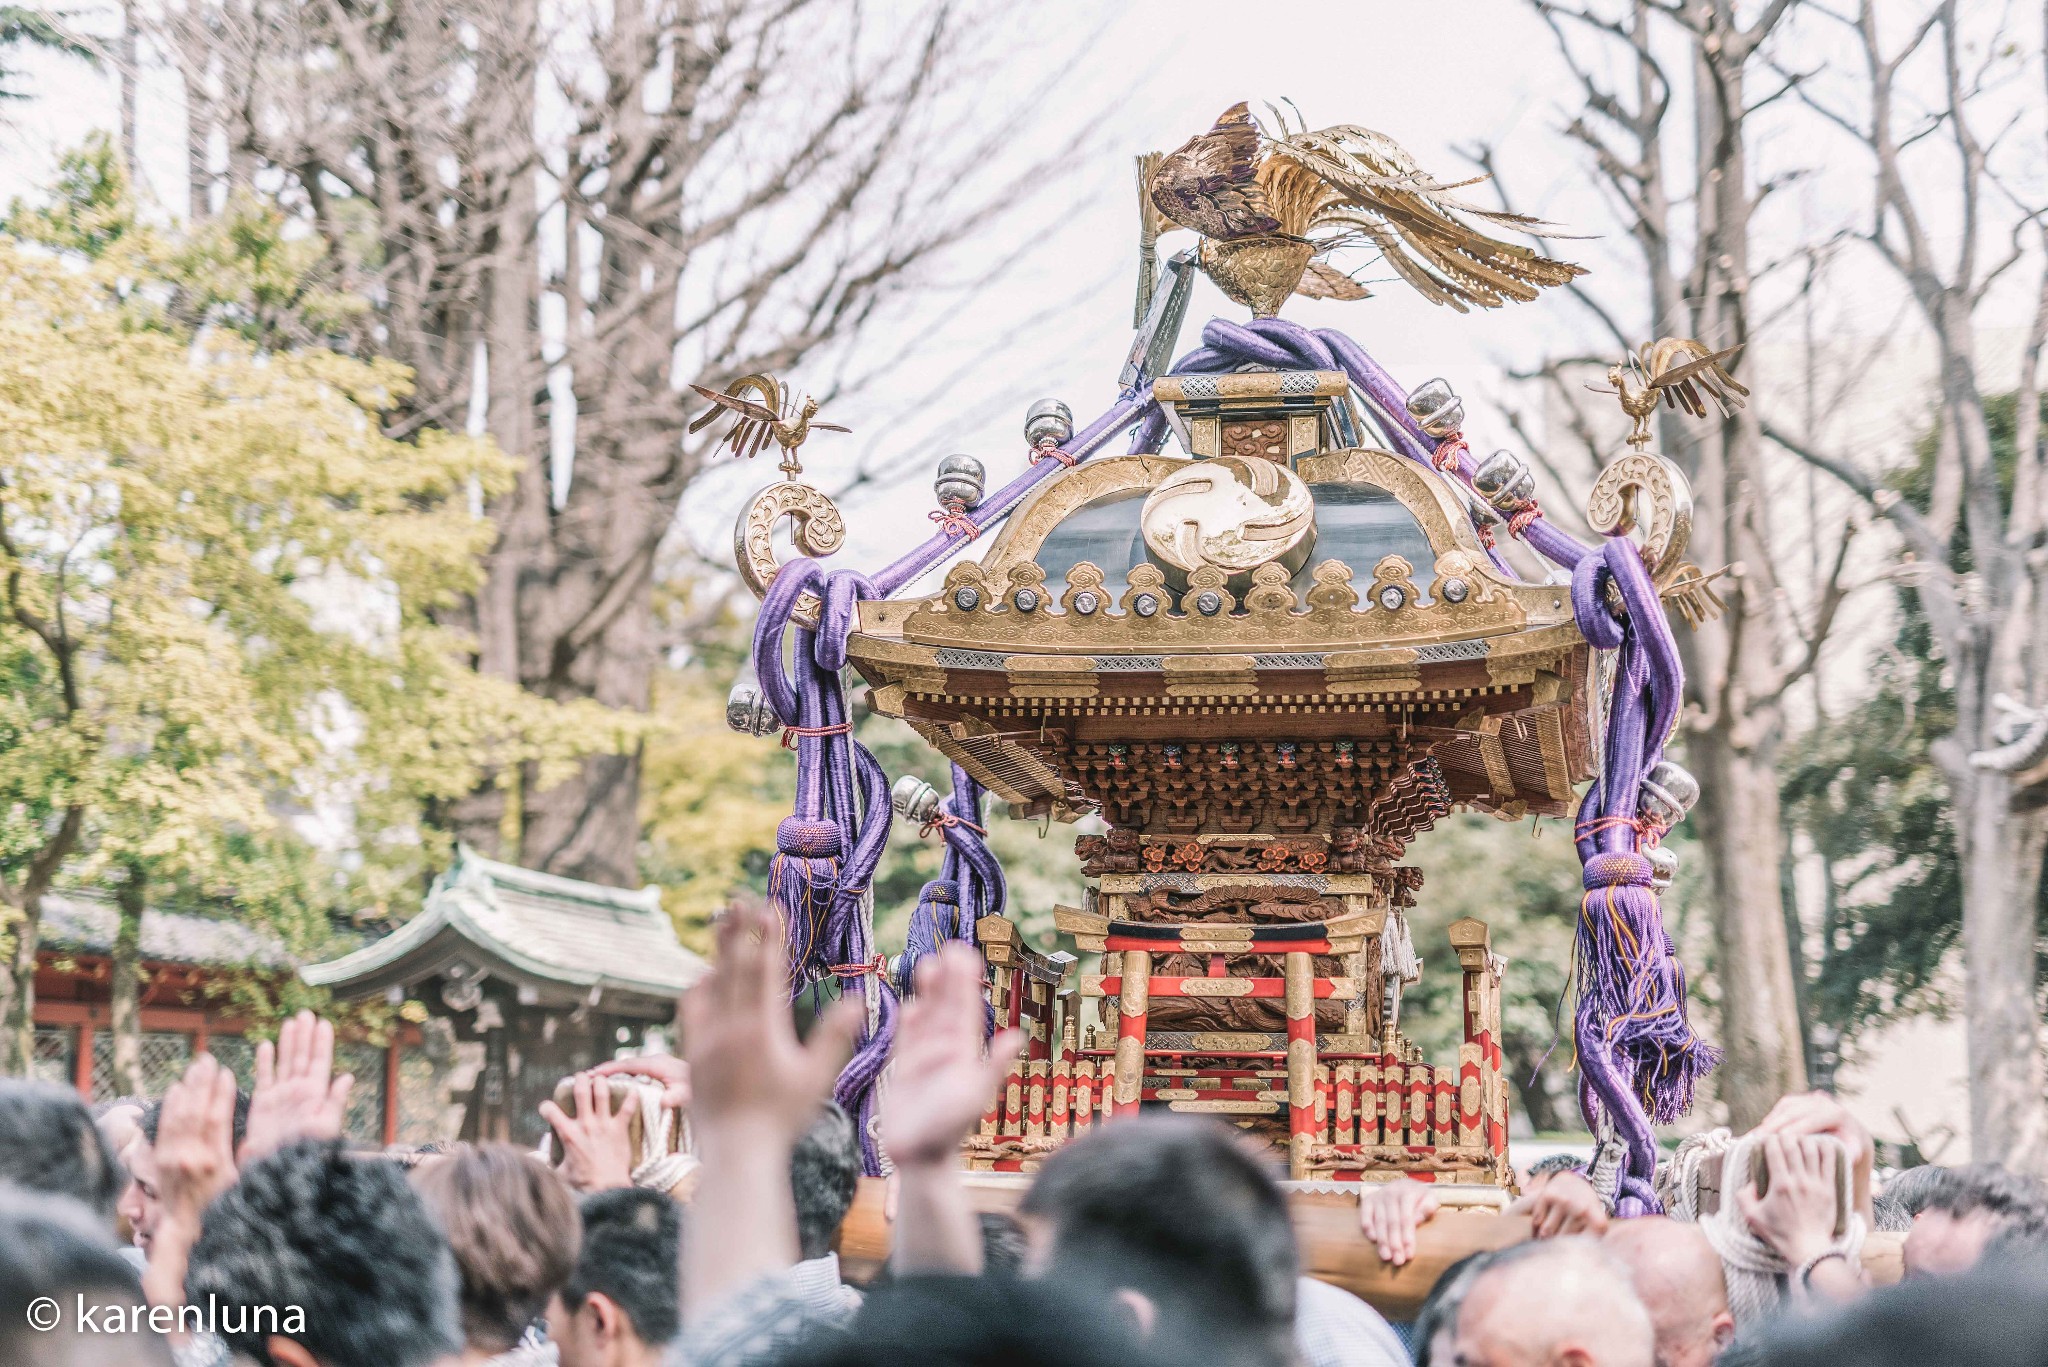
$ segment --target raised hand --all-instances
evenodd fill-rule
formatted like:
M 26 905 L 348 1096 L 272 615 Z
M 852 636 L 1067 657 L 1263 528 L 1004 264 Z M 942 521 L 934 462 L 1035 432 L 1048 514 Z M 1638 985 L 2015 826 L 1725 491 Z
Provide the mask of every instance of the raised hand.
M 1539 1239 L 1581 1234 L 1597 1236 L 1605 1232 L 1609 1223 L 1608 1212 L 1588 1179 L 1578 1172 L 1560 1171 L 1551 1175 L 1508 1209 L 1510 1213 L 1528 1214 L 1531 1218 L 1533 1237 Z
M 714 1131 L 763 1130 L 790 1144 L 811 1126 L 852 1050 L 865 1014 L 863 1002 L 844 998 L 818 1018 L 808 1042 L 798 1040 L 789 1004 L 780 921 L 763 904 L 736 901 L 717 924 L 717 968 L 683 997 L 682 1010 L 693 1124 L 702 1140 Z
M 159 1195 L 167 1214 L 175 1211 L 196 1217 L 212 1200 L 236 1181 L 237 1169 L 232 1140 L 236 1080 L 209 1054 L 202 1053 L 190 1063 L 182 1079 L 170 1087 L 164 1098 L 153 1154 L 159 1171 Z
M 304 1010 L 282 1024 L 275 1047 L 268 1041 L 258 1044 L 248 1122 L 239 1157 L 244 1165 L 302 1138 L 329 1139 L 341 1137 L 347 1099 L 354 1080 L 350 1074 L 333 1077 L 334 1033 L 332 1024 Z
M 914 991 L 899 1014 L 891 1077 L 881 1112 L 881 1143 L 898 1168 L 955 1162 L 961 1142 L 981 1118 L 1022 1044 L 1021 1031 L 1001 1031 L 984 1051 L 985 1004 L 982 993 L 982 958 L 963 944 L 949 943 L 917 965 Z
M 638 1094 L 628 1091 L 620 1098 L 617 1110 L 612 1109 L 610 1084 L 593 1071 L 578 1074 L 572 1082 L 576 1113 L 568 1116 L 551 1098 L 541 1101 L 539 1111 L 554 1129 L 564 1153 L 559 1172 L 566 1184 L 582 1194 L 627 1187 L 632 1185 L 633 1157 L 630 1124 L 638 1108 Z
M 205 1207 L 235 1183 L 237 1172 L 232 1140 L 236 1079 L 209 1054 L 200 1054 L 165 1094 L 154 1149 L 161 1207 L 143 1280 L 145 1293 L 152 1305 L 176 1308 L 184 1303 L 183 1285 L 191 1247 L 198 1237 Z
M 1429 1184 L 1403 1178 L 1362 1188 L 1359 1197 L 1360 1232 L 1374 1245 L 1382 1261 L 1394 1266 L 1402 1266 L 1414 1256 L 1417 1229 L 1439 1209 L 1439 1200 Z
M 683 1244 L 682 1274 L 684 1314 L 695 1322 L 738 1288 L 796 1263 L 799 1251 L 788 1165 L 796 1140 L 814 1122 L 854 1044 L 865 1008 L 859 1000 L 842 1000 L 816 1022 L 809 1042 L 798 1041 L 789 1007 L 780 920 L 758 903 L 735 903 L 718 923 L 715 968 L 682 998 L 683 1037 L 693 1098 L 692 1119 L 704 1170 L 692 1204 L 692 1234 Z

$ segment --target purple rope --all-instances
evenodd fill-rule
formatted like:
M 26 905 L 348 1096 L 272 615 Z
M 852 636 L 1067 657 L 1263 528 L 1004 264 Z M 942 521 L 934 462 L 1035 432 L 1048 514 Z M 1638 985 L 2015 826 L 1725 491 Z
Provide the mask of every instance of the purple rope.
M 770 890 L 788 922 L 791 994 L 834 976 L 848 993 L 875 985 L 875 1020 L 864 1026 L 853 1057 L 839 1077 L 834 1096 L 857 1119 L 866 1171 L 879 1175 L 881 1156 L 874 1140 L 875 1084 L 892 1048 L 896 1017 L 895 989 L 874 964 L 873 932 L 865 895 L 885 847 L 891 815 L 886 772 L 865 746 L 852 739 L 840 672 L 858 601 L 876 593 L 870 580 L 849 571 L 826 574 L 815 561 L 801 559 L 781 567 L 763 602 L 752 651 L 764 694 L 785 725 L 798 727 L 795 813 L 778 827 L 778 853 L 771 867 Z M 783 645 L 797 600 L 806 592 L 818 593 L 825 604 L 818 630 L 796 628 L 791 672 L 785 670 Z

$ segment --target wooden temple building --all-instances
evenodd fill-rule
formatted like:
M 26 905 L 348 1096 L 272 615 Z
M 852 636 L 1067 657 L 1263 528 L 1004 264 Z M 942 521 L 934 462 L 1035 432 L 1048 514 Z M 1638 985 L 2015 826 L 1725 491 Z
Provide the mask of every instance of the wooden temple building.
M 870 683 L 875 710 L 900 717 L 1023 818 L 1100 816 L 1108 831 L 1079 840 L 1086 904 L 1055 916 L 1075 950 L 1104 955 L 1101 973 L 1070 977 L 1070 955 L 1034 952 L 1001 916 L 979 922 L 996 1016 L 1027 1028 L 1029 1044 L 965 1155 L 976 1169 L 1026 1171 L 1067 1138 L 1146 1107 L 1217 1115 L 1270 1142 L 1294 1179 L 1377 1180 L 1398 1176 L 1511 1185 L 1500 1033 L 1500 962 L 1479 920 L 1458 921 L 1449 933 L 1464 985 L 1464 1041 L 1456 1058 L 1428 1061 L 1401 1032 L 1401 994 L 1421 970 L 1405 919 L 1422 879 L 1401 861 L 1408 843 L 1453 809 L 1565 816 L 1594 765 L 1594 676 L 1566 586 L 1505 574 L 1452 486 L 1413 461 L 1354 444 L 1361 427 L 1341 373 L 1271 370 L 1160 378 L 1152 388 L 1193 460 L 1159 455 L 1103 456 L 1050 477 L 1017 508 L 980 561 L 955 563 L 936 593 L 861 603 L 847 654 Z
M 620 890 L 491 861 L 466 847 L 436 881 L 420 913 L 398 929 L 339 958 L 300 969 L 301 978 L 346 1000 L 380 996 L 395 1005 L 417 1000 L 470 1060 L 446 1100 L 455 1120 L 448 1138 L 536 1143 L 545 1126 L 536 1109 L 559 1079 L 645 1043 L 650 1028 L 671 1029 L 680 995 L 707 971 L 703 960 L 680 944 L 656 889 Z

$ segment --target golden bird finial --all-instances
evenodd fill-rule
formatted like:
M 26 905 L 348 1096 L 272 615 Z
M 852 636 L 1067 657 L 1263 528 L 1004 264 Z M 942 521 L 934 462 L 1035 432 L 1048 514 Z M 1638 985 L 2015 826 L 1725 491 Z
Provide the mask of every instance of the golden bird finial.
M 1291 130 L 1277 113 L 1278 135 L 1263 133 L 1242 102 L 1225 111 L 1213 127 L 1170 154 L 1140 159 L 1141 194 L 1147 247 L 1165 223 L 1201 233 L 1200 265 L 1227 295 L 1268 317 L 1293 293 L 1338 300 L 1368 297 L 1365 287 L 1327 259 L 1348 248 L 1373 247 L 1395 273 L 1430 300 L 1460 310 L 1534 299 L 1541 288 L 1563 284 L 1583 269 L 1492 236 L 1473 221 L 1543 235 L 1537 218 L 1467 203 L 1449 193 L 1474 181 L 1443 183 L 1428 175 L 1402 147 L 1381 133 L 1354 125 Z
M 787 385 L 764 373 L 740 377 L 721 391 L 692 383 L 690 388 L 713 405 L 688 425 L 689 433 L 698 432 L 724 414 L 735 415 L 734 424 L 720 441 L 737 457 L 752 458 L 772 439 L 784 454 L 779 466 L 792 481 L 802 474 L 797 452 L 812 431 L 850 432 L 845 426 L 813 420 L 820 403 L 809 395 L 793 398 Z M 742 397 L 750 392 L 760 396 L 759 402 Z
M 1741 350 L 1741 344 L 1713 353 L 1698 339 L 1665 337 L 1644 346 L 1621 363 L 1611 366 L 1606 374 L 1611 389 L 1594 389 L 1615 394 L 1624 413 L 1633 421 L 1626 442 L 1641 451 L 1653 440 L 1649 423 L 1661 402 L 1695 417 L 1705 417 L 1709 398 L 1725 418 L 1742 408 L 1750 391 L 1730 374 L 1723 364 Z

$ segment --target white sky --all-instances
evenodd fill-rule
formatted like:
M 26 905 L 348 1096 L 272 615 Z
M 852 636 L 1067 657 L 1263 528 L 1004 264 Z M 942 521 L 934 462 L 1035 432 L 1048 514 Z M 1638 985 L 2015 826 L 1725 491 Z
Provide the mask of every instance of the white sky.
M 1632 249 L 1562 128 L 1577 91 L 1547 28 L 1521 0 L 1360 0 L 1258 5 L 1246 0 L 1037 0 L 1004 13 L 975 98 L 1020 103 L 1063 63 L 1075 62 L 1057 96 L 1034 109 L 1012 157 L 1021 167 L 1085 124 L 1093 150 L 1062 180 L 989 229 L 949 271 L 957 279 L 1027 243 L 1032 248 L 998 280 L 969 292 L 942 290 L 887 317 L 862 346 L 867 355 L 891 355 L 920 338 L 901 367 L 835 404 L 828 416 L 856 429 L 852 438 L 823 435 L 804 449 L 814 480 L 830 489 L 859 465 L 900 468 L 893 483 L 860 491 L 847 506 L 852 535 L 841 561 L 871 569 L 928 532 L 929 472 L 940 455 L 959 450 L 982 458 L 994 488 L 1022 468 L 1022 412 L 1039 395 L 1066 399 L 1082 424 L 1109 405 L 1130 332 L 1137 224 L 1130 155 L 1178 145 L 1236 99 L 1293 101 L 1312 126 L 1358 122 L 1391 135 L 1445 179 L 1471 173 L 1460 149 L 1493 143 L 1515 206 L 1597 239 L 1554 243 L 1556 252 L 1594 268 L 1591 285 L 1633 328 L 1645 325 L 1631 282 Z M 1441 373 L 1466 397 L 1475 447 L 1515 444 L 1493 403 L 1508 393 L 1502 372 L 1559 352 L 1611 346 L 1583 308 L 1554 290 L 1532 304 L 1464 315 L 1429 304 L 1375 270 L 1375 297 L 1353 304 L 1292 300 L 1286 316 L 1310 326 L 1340 326 L 1364 343 L 1405 386 Z M 1895 446 L 1915 424 L 1926 354 L 1885 271 L 1853 250 L 1845 255 L 1820 316 L 1823 337 L 1897 339 L 1863 390 L 1844 398 L 1836 440 Z M 1797 241 L 1815 241 L 1863 214 L 1868 184 L 1855 151 L 1786 99 L 1754 127 L 1756 175 L 1805 169 L 1760 221 L 1759 267 Z M 0 132 L 0 197 L 26 192 L 47 177 L 54 151 L 113 121 L 114 81 L 73 62 L 27 55 L 24 88 L 34 97 L 5 111 L 14 125 Z M 775 472 L 759 462 L 718 465 L 685 498 L 682 532 L 709 560 L 723 560 L 737 508 Z M 161 203 L 183 207 L 182 108 L 173 82 L 160 75 L 143 83 L 140 136 L 144 178 Z M 1825 91 L 1848 91 L 1853 59 L 1838 30 L 1812 16 L 1787 32 L 1783 51 Z M 2032 262 L 2015 271 L 1981 316 L 1994 331 L 2023 323 L 2037 278 Z M 2046 185 L 2036 107 L 2021 132 L 2027 147 L 2012 160 L 2023 189 Z M 1202 279 L 1180 344 L 1184 350 L 1209 316 L 1244 316 Z M 2041 84 L 2033 66 L 2015 67 L 2000 99 L 2038 106 Z M 786 375 L 795 388 L 822 389 L 831 373 Z M 1767 351 L 1795 344 L 1796 328 L 1759 347 L 1750 378 Z M 1973 7 L 1988 24 L 2001 9 L 1987 0 Z M 1758 296 L 1768 305 L 1779 285 L 1767 278 Z M 1172 252 L 1192 239 L 1176 233 L 1161 244 Z M 1608 48 L 1579 45 L 1596 65 Z

